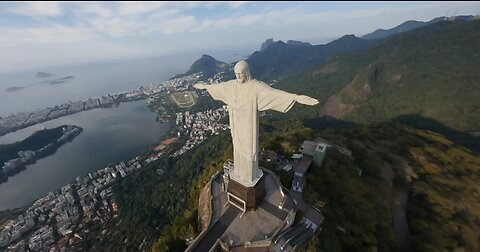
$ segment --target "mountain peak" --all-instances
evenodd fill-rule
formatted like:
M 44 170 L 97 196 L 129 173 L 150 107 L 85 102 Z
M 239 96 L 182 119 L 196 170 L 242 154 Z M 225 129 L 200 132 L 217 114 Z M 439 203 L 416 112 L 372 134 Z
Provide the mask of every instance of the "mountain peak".
M 194 62 L 191 66 L 189 70 L 182 75 L 178 75 L 172 78 L 176 78 L 196 73 L 203 73 L 203 77 L 205 78 L 209 78 L 216 74 L 217 73 L 224 71 L 227 69 L 228 65 L 227 63 L 216 60 L 215 58 L 211 56 L 206 54 L 202 54 L 202 56 Z
M 216 59 L 215 58 L 211 56 L 206 54 L 202 54 L 201 58 L 198 60 L 202 59 L 207 60 L 211 60 L 215 61 Z
M 346 35 L 345 35 L 338 39 L 339 40 L 355 40 L 360 39 L 353 34 L 348 34 Z
M 267 47 L 274 43 L 274 42 L 273 38 L 268 38 L 270 39 L 266 39 L 265 42 L 262 43 L 260 50 L 261 51 L 265 50 Z
M 367 42 L 364 39 L 356 37 L 356 36 L 352 34 L 348 34 L 343 36 L 338 39 L 331 42 L 325 45 L 336 48 L 339 47 L 348 47 L 353 46 L 357 44 L 363 44 Z
M 270 39 L 266 39 L 265 42 L 262 43 L 260 51 L 264 51 L 268 48 L 273 45 L 278 48 L 281 47 L 283 47 L 287 45 L 293 47 L 310 47 L 312 46 L 310 43 L 301 41 L 293 40 L 287 40 L 287 42 L 286 43 L 281 40 L 275 41 L 274 42 L 273 38 L 268 38 Z
M 305 46 L 309 47 L 312 46 L 310 43 L 301 41 L 293 40 L 288 40 L 286 44 L 292 46 Z

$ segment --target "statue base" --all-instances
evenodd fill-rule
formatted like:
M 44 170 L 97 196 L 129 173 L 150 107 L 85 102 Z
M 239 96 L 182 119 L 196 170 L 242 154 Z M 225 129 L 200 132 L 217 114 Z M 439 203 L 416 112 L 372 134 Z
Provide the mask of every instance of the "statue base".
M 254 186 L 248 187 L 232 179 L 229 181 L 227 194 L 228 196 L 228 202 L 233 205 L 239 208 L 243 211 L 249 211 L 256 210 L 257 207 L 261 202 L 265 193 L 265 176 L 261 176 L 257 181 Z

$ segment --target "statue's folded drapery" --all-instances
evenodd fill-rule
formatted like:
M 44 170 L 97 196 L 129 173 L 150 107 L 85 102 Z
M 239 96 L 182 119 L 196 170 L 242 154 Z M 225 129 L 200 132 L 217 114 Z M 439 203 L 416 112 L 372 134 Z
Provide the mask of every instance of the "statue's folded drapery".
M 208 91 L 214 99 L 222 101 L 228 105 L 229 119 L 234 149 L 234 172 L 231 176 L 246 186 L 251 186 L 260 174 L 258 166 L 258 111 L 273 110 L 285 113 L 294 105 L 296 94 L 292 94 L 281 90 L 275 89 L 260 81 L 254 80 L 249 80 L 243 83 L 233 80 L 214 85 L 210 85 L 206 87 Z

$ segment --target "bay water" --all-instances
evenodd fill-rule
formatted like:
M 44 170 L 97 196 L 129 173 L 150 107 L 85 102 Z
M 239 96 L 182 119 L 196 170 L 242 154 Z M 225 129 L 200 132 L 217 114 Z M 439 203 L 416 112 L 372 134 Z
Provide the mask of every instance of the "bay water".
M 39 160 L 0 185 L 0 210 L 21 207 L 71 182 L 78 176 L 85 176 L 90 172 L 98 170 L 123 160 L 127 160 L 148 149 L 164 137 L 171 127 L 171 123 L 160 123 L 155 120 L 156 115 L 147 108 L 145 100 L 123 103 L 117 107 L 109 108 L 100 108 L 69 115 L 25 128 L 0 137 L 0 144 L 7 144 L 22 140 L 44 127 L 51 128 L 66 124 L 73 124 L 83 128 L 83 132 L 71 141 L 63 145 L 53 154 Z M 37 78 L 35 71 L 0 76 L 0 116 L 57 105 L 70 101 L 75 101 L 91 97 L 137 88 L 166 80 L 176 74 L 186 71 L 197 55 L 188 55 L 184 57 L 139 59 L 130 61 L 95 63 L 85 65 L 38 69 L 38 71 L 54 74 L 50 79 L 75 76 L 66 82 L 54 85 L 42 82 L 44 78 Z M 14 91 L 6 90 L 15 86 L 24 88 Z

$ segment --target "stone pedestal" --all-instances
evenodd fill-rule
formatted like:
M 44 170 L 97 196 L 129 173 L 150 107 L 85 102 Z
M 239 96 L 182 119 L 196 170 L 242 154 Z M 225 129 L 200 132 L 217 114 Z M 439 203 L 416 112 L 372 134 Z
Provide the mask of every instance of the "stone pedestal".
M 256 209 L 263 199 L 265 192 L 265 176 L 262 176 L 255 185 L 251 187 L 247 187 L 238 182 L 233 179 L 232 178 L 229 182 L 228 188 L 228 192 L 235 197 L 229 197 L 230 201 L 239 207 L 243 206 L 243 200 L 245 203 L 245 207 L 247 211 L 254 210 Z

